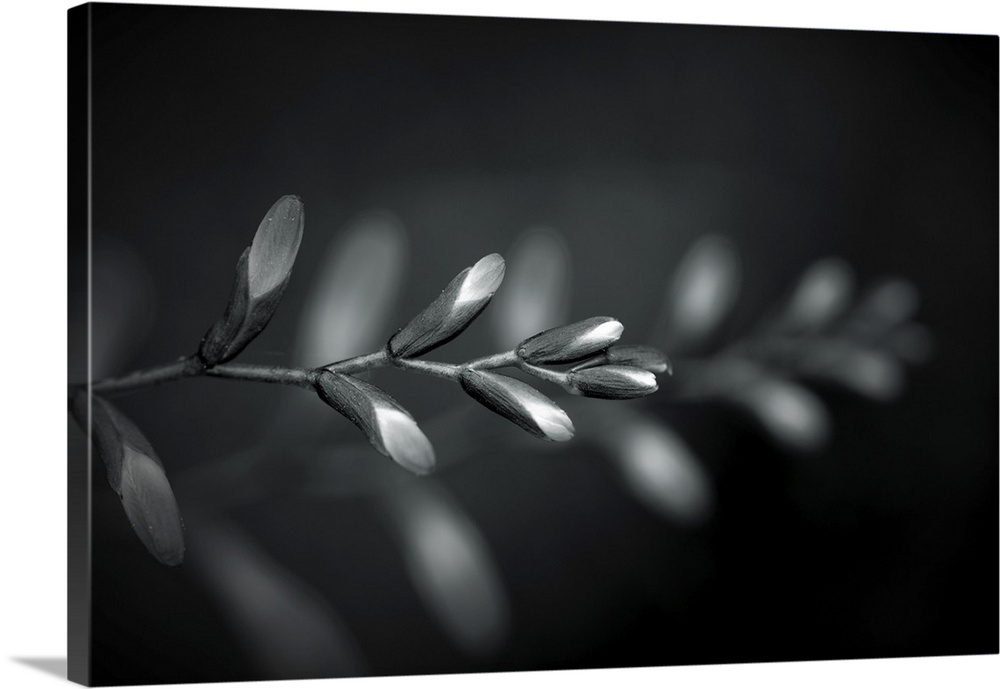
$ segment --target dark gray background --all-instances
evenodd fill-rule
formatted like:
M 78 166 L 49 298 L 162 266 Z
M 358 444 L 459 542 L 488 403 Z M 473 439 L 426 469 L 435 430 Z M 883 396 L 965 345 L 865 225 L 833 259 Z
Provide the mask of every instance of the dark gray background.
M 397 310 L 400 323 L 423 306 L 456 271 L 490 251 L 504 251 L 526 226 L 545 222 L 566 233 L 576 265 L 572 318 L 612 312 L 638 334 L 651 326 L 666 279 L 690 242 L 709 231 L 729 236 L 742 251 L 746 286 L 731 331 L 750 326 L 813 259 L 835 254 L 851 262 L 863 282 L 886 273 L 909 277 L 922 292 L 920 319 L 936 333 L 936 359 L 913 373 L 905 397 L 885 407 L 826 390 L 836 426 L 831 448 L 807 463 L 772 449 L 735 416 L 714 407 L 666 411 L 718 480 L 718 512 L 708 525 L 692 532 L 657 520 L 612 487 L 608 467 L 592 456 L 483 456 L 440 476 L 490 539 L 513 600 L 517 627 L 504 652 L 489 661 L 470 661 L 450 646 L 408 598 L 391 549 L 364 504 L 281 503 L 242 517 L 285 562 L 324 589 L 355 630 L 378 674 L 997 652 L 997 511 L 994 254 L 997 220 L 997 40 L 989 37 L 113 6 L 97 6 L 94 36 L 94 242 L 124 242 L 143 260 L 156 294 L 156 319 L 121 371 L 189 353 L 225 303 L 237 258 L 269 204 L 284 193 L 299 194 L 307 206 L 306 237 L 290 288 L 273 323 L 246 352 L 246 360 L 285 363 L 312 268 L 330 237 L 359 211 L 391 208 L 411 232 L 410 290 Z M 133 683 L 253 678 L 246 659 L 190 573 L 161 568 L 136 544 L 113 494 L 98 471 L 94 483 L 94 668 L 96 681 Z M 271 389 L 192 381 L 121 399 L 174 473 L 244 447 L 277 403 Z M 464 399 L 399 375 L 381 380 L 421 418 Z M 491 346 L 483 328 L 464 335 L 454 359 Z M 593 547 L 562 560 L 578 533 L 590 534 Z M 380 577 L 336 567 L 337 557 L 371 567 Z M 317 570 L 315 542 L 336 553 Z M 307 522 L 310 538 L 288 537 Z

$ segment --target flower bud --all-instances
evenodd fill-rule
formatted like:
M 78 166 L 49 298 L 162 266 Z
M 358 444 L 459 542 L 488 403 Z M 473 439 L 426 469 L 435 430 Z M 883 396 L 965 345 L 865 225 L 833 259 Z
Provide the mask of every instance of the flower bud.
M 158 560 L 167 565 L 178 565 L 183 561 L 184 551 L 183 527 L 176 501 L 160 460 L 145 437 L 131 421 L 110 403 L 100 397 L 91 396 L 91 408 L 90 435 L 97 451 L 105 465 L 109 482 L 119 496 L 133 529 L 150 553 Z M 87 394 L 81 390 L 73 399 L 73 413 L 83 427 L 87 427 Z
M 524 382 L 507 376 L 478 370 L 466 370 L 461 374 L 460 381 L 463 388 L 469 395 L 489 409 L 513 422 L 536 437 L 554 441 L 568 441 L 575 432 L 572 422 L 566 413 L 551 400 Z
M 521 359 L 532 364 L 551 364 L 577 361 L 606 348 L 620 338 L 623 331 L 623 325 L 615 319 L 607 317 L 594 317 L 568 325 L 550 329 L 526 339 L 517 346 L 516 351 Z
M 362 381 L 352 376 L 324 371 L 318 377 L 316 388 L 321 398 L 362 430 L 376 449 L 413 473 L 420 475 L 428 473 L 434 468 L 435 458 L 433 448 L 410 414 L 386 393 L 377 387 Z
M 475 265 L 460 272 L 432 303 L 393 336 L 388 343 L 389 353 L 395 357 L 415 357 L 450 341 L 462 332 L 479 314 L 486 307 L 503 280 L 505 265 L 503 258 L 495 252 L 479 260 Z
M 644 396 L 656 391 L 658 387 L 655 376 L 652 372 L 631 366 L 606 365 L 570 372 L 567 377 L 567 383 L 572 391 L 587 397 L 607 399 L 629 399 Z
M 266 326 L 273 314 L 288 283 L 303 233 L 304 213 L 301 200 L 295 196 L 285 196 L 273 205 L 259 226 L 252 243 L 241 256 L 238 262 L 233 289 L 224 314 L 207 332 L 200 346 L 199 355 L 209 367 L 230 360 L 242 351 Z
M 571 370 L 576 371 L 603 365 L 615 365 L 636 367 L 654 373 L 663 373 L 672 374 L 672 367 L 670 361 L 663 352 L 654 347 L 643 345 L 615 345 L 575 366 Z

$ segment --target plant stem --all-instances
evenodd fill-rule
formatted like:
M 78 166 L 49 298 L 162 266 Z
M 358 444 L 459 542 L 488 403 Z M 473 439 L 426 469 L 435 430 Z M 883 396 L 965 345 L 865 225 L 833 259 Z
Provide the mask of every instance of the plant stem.
M 426 374 L 454 381 L 458 380 L 462 367 L 455 365 L 436 362 L 402 358 L 391 359 L 392 365 L 403 370 L 408 370 Z
M 515 351 L 511 351 L 503 352 L 471 360 L 465 363 L 462 367 L 473 369 L 492 369 L 515 366 L 518 365 L 519 360 Z
M 164 364 L 133 372 L 119 378 L 109 378 L 93 383 L 90 389 L 95 393 L 115 393 L 158 384 L 179 379 L 201 375 L 205 369 L 201 361 L 194 356 L 189 356 L 168 364 Z M 87 384 L 81 384 L 73 387 L 82 388 Z
M 386 348 L 383 348 L 374 352 L 325 365 L 319 368 L 328 370 L 335 373 L 348 374 L 355 373 L 366 370 L 383 367 L 390 363 L 391 358 Z
M 462 365 L 423 360 L 392 357 L 385 347 L 374 352 L 333 363 L 314 369 L 252 364 L 226 363 L 208 367 L 196 356 L 185 357 L 174 362 L 136 371 L 121 377 L 105 379 L 91 384 L 93 393 L 115 394 L 179 379 L 203 376 L 217 378 L 299 386 L 308 388 L 315 384 L 317 377 L 323 370 L 346 375 L 390 366 L 457 382 L 463 369 L 492 369 L 516 366 L 542 379 L 559 384 L 564 382 L 563 374 L 522 363 L 512 350 L 470 360 Z M 70 391 L 83 388 L 85 384 L 71 386 Z
M 318 374 L 318 370 L 312 369 L 291 368 L 278 366 L 267 366 L 248 364 L 221 364 L 203 371 L 207 376 L 268 383 L 288 384 L 303 387 L 309 387 L 313 385 Z
M 567 378 L 566 374 L 537 366 L 521 361 L 518 366 L 524 371 L 538 378 L 561 386 L 565 386 L 567 382 Z

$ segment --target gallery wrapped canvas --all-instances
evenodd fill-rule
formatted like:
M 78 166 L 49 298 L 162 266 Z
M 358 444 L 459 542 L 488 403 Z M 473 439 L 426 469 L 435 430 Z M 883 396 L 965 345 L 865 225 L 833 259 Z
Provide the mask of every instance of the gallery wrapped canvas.
M 94 3 L 70 10 L 69 675 L 79 684 L 108 685 L 433 674 L 998 653 L 998 580 L 995 263 L 998 199 L 997 36 L 842 31 Z

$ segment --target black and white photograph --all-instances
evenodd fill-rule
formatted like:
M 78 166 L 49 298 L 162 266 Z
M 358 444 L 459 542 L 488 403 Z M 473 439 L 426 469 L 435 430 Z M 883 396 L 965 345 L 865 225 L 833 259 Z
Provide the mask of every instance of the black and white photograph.
M 1000 650 L 997 359 L 998 119 L 998 38 L 994 33 L 840 29 L 302 9 L 91 3 L 67 11 L 68 159 L 66 450 L 68 607 L 66 678 L 87 686 L 434 676 L 677 667 L 996 655 Z

